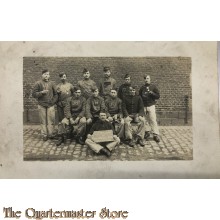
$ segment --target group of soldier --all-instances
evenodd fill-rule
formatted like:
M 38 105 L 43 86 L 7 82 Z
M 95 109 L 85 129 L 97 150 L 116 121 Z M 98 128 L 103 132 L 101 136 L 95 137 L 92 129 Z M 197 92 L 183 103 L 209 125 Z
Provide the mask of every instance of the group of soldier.
M 84 78 L 74 86 L 68 82 L 66 73 L 59 73 L 60 82 L 57 86 L 49 80 L 50 76 L 49 70 L 46 69 L 42 71 L 42 79 L 36 82 L 34 86 L 32 96 L 38 100 L 38 108 L 41 127 L 41 132 L 44 141 L 58 137 L 57 146 L 65 143 L 66 139 L 74 137 L 79 144 L 87 144 L 94 152 L 111 156 L 111 152 L 121 141 L 133 148 L 136 144 L 144 146 L 144 139 L 148 139 L 152 131 L 153 138 L 156 142 L 160 142 L 159 133 L 156 116 L 155 106 L 156 100 L 160 98 L 159 89 L 151 83 L 150 75 L 144 75 L 144 85 L 137 91 L 136 87 L 131 84 L 131 77 L 128 73 L 124 77 L 124 82 L 117 90 L 116 85 L 116 80 L 111 77 L 111 71 L 109 67 L 103 67 L 103 76 L 97 85 L 90 77 L 90 73 L 88 69 L 84 68 L 82 73 Z M 112 130 L 113 134 L 113 141 L 104 143 L 96 143 L 92 135 L 94 131 L 102 131 L 105 130 Z M 57 106 L 58 122 L 58 132 L 55 134 L 55 105 Z M 133 123 L 137 125 L 135 131 L 132 127 Z

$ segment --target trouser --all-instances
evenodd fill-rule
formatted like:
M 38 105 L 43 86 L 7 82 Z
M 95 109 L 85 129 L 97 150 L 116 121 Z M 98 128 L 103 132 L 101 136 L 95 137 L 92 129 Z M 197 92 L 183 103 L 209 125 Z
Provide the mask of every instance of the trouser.
M 99 118 L 98 116 L 93 116 L 92 121 L 91 123 L 87 124 L 86 125 L 86 133 L 85 131 L 86 138 L 92 126 Z
M 76 132 L 76 136 L 79 137 L 83 137 L 85 135 L 86 129 L 86 119 L 87 118 L 83 117 L 79 120 L 78 124 L 74 125 L 71 125 L 69 121 L 68 120 L 68 124 L 66 124 L 66 123 L 62 121 L 62 122 L 64 129 L 64 133 L 68 134 L 67 135 L 71 132 L 72 132 L 73 128 L 72 130 L 70 127 L 74 128 L 74 129 Z M 74 119 L 75 121 L 75 118 Z
M 38 105 L 39 117 L 40 118 L 41 134 L 44 136 L 52 136 L 54 134 L 55 124 L 55 110 L 54 106 L 48 107 L 44 107 L 40 105 Z
M 94 152 L 99 153 L 102 148 L 104 147 L 108 148 L 109 151 L 111 151 L 120 143 L 120 139 L 118 137 L 114 137 L 114 141 L 112 142 L 102 143 L 100 144 L 96 143 L 92 140 L 88 138 L 87 138 L 85 142 L 87 146 L 91 148 Z
M 79 120 L 78 124 L 73 126 L 74 128 L 75 131 L 76 129 L 76 136 L 79 137 L 83 137 L 85 135 L 86 131 L 86 119 L 87 118 L 83 117 Z
M 159 131 L 157 123 L 156 114 L 156 112 L 155 105 L 153 105 L 149 107 L 144 107 L 144 108 L 146 115 L 146 119 L 149 123 L 149 125 L 145 127 L 146 131 L 148 131 L 152 130 L 152 133 L 158 135 L 159 135 Z
M 61 122 L 65 116 L 64 115 L 64 107 L 62 107 L 58 105 L 57 106 L 57 111 L 58 117 L 58 121 Z
M 134 134 L 139 137 L 139 138 L 144 139 L 145 129 L 145 120 L 140 120 L 138 117 L 128 116 L 134 119 L 131 120 L 126 118 L 125 119 L 124 129 L 125 139 L 129 140 L 133 139 L 133 137 L 132 133 L 134 132 L 132 128 L 131 122 L 132 122 L 136 123 L 138 128 L 136 132 Z
M 125 122 L 124 124 L 124 119 L 116 119 L 118 120 L 114 120 L 112 123 L 115 129 L 115 131 L 118 137 L 120 138 L 124 138 L 124 126 Z

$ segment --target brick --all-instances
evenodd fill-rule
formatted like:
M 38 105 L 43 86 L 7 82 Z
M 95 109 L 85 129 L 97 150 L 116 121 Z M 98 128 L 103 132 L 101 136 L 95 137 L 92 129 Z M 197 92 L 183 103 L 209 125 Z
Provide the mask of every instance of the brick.
M 161 96 L 156 105 L 158 113 L 158 118 L 165 118 L 163 113 L 161 114 L 158 112 L 171 112 L 171 115 L 167 116 L 167 118 L 176 118 L 176 111 L 185 111 L 185 105 L 184 98 L 186 94 L 189 95 L 189 118 L 191 118 L 191 107 L 192 105 L 190 80 L 191 74 L 191 57 L 23 57 L 23 80 L 24 110 L 23 119 L 24 123 L 39 123 L 38 115 L 34 113 L 37 109 L 37 102 L 31 95 L 34 83 L 41 78 L 41 72 L 43 68 L 47 68 L 50 70 L 51 80 L 58 84 L 59 80 L 58 72 L 63 71 L 67 74 L 69 82 L 76 84 L 78 80 L 82 79 L 82 70 L 85 66 L 90 70 L 92 79 L 97 82 L 99 81 L 103 66 L 107 65 L 111 67 L 112 77 L 116 79 L 118 87 L 123 83 L 123 76 L 129 71 L 135 85 L 139 88 L 143 83 L 143 76 L 150 66 L 152 82 L 156 84 L 160 90 Z M 169 125 L 171 122 L 162 120 L 159 124 Z M 183 120 L 183 116 L 179 115 Z

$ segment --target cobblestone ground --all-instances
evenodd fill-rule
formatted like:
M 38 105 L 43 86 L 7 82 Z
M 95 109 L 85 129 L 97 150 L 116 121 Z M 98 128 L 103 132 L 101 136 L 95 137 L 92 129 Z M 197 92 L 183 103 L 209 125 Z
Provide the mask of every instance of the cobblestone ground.
M 146 140 L 144 148 L 137 144 L 134 148 L 129 147 L 128 145 L 122 144 L 116 147 L 112 154 L 110 158 L 95 153 L 85 145 L 76 144 L 75 140 L 67 141 L 67 143 L 63 144 L 58 147 L 56 145 L 56 140 L 49 140 L 44 142 L 40 136 L 40 131 L 39 126 L 35 125 L 24 125 L 24 145 L 23 152 L 24 160 L 43 160 L 41 161 L 50 160 L 70 160 L 87 161 L 104 160 L 110 161 L 114 160 L 127 161 L 154 160 L 193 160 L 192 137 L 192 127 L 188 126 L 169 126 L 159 127 L 160 131 L 160 136 L 161 140 L 159 144 L 155 142 L 152 137 L 147 142 Z

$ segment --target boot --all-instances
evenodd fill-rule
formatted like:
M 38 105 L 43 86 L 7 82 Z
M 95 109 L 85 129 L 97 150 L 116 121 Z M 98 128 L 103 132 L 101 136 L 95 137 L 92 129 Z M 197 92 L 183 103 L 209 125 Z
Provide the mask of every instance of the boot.
M 62 137 L 57 141 L 56 146 L 60 146 L 63 142 L 64 144 L 64 136 L 60 136 Z

